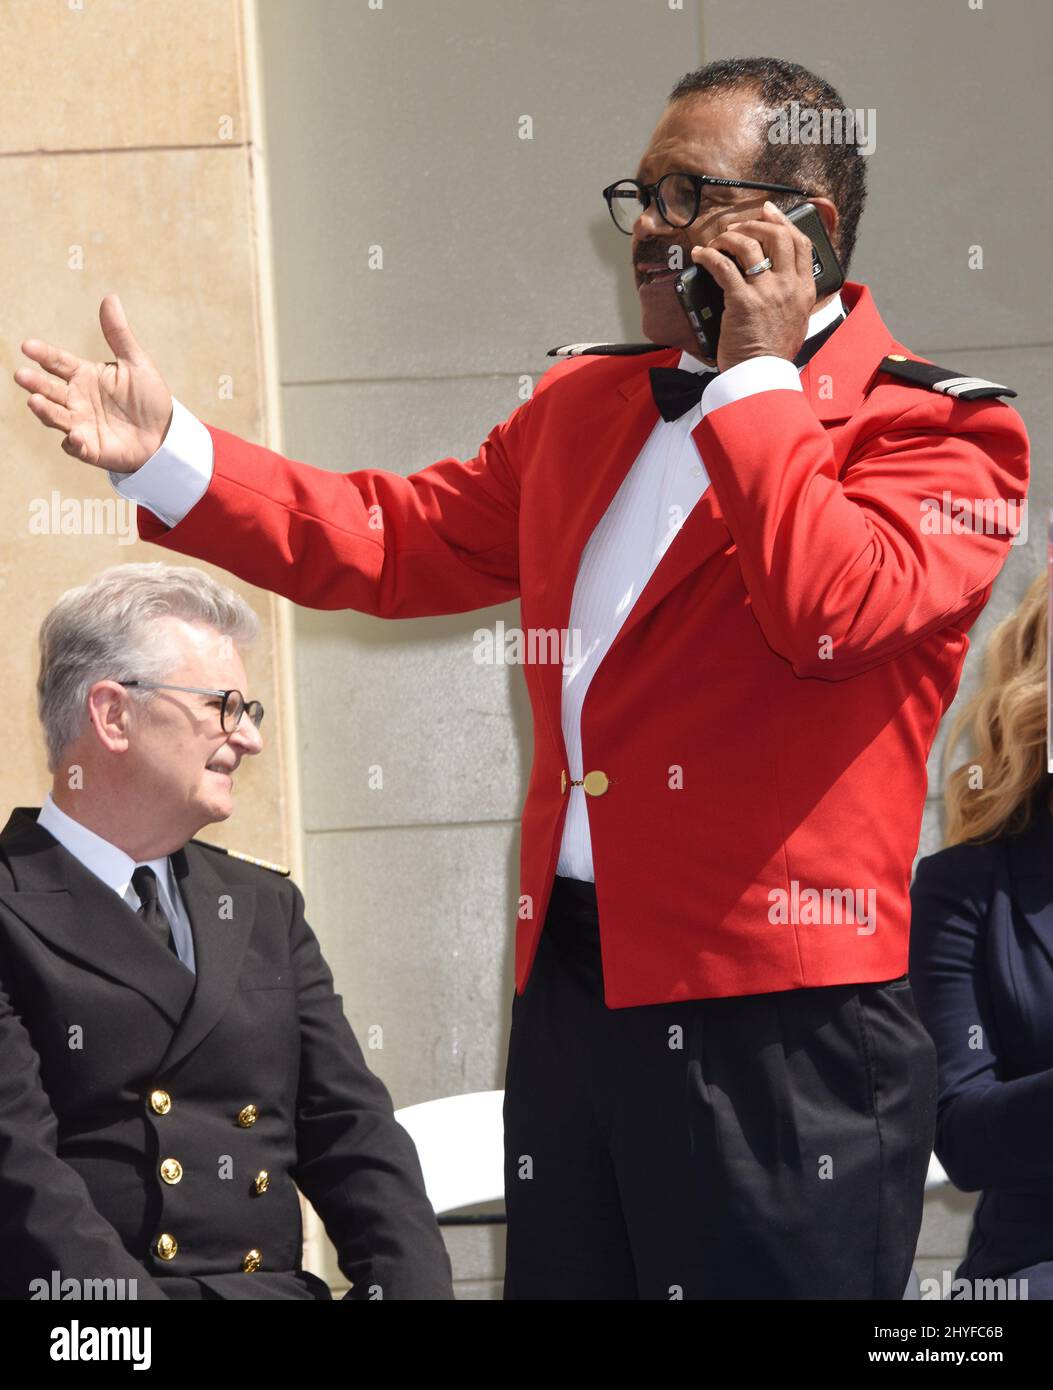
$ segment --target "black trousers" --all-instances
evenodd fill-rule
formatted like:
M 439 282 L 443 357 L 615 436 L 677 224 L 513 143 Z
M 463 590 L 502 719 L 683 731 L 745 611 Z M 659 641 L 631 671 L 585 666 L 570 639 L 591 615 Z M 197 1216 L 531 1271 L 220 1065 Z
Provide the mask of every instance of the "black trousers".
M 924 1184 L 935 1126 L 936 1062 L 934 1045 L 920 1022 L 907 979 L 614 1009 L 604 1006 L 594 885 L 557 877 L 531 977 L 514 1001 L 504 1104 L 507 1241 L 505 1299 L 901 1299 L 908 1281 L 921 1222 Z

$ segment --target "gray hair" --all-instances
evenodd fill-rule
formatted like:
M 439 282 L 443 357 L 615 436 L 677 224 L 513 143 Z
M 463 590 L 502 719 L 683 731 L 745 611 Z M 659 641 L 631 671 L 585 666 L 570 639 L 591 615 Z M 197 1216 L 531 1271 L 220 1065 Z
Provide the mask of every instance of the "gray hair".
M 56 772 L 63 753 L 85 728 L 88 691 L 98 680 L 163 680 L 176 663 L 176 654 L 163 628 L 155 620 L 169 616 L 210 627 L 242 646 L 257 638 L 260 623 L 245 600 L 198 569 L 155 562 L 113 566 L 88 583 L 65 591 L 45 618 L 39 632 L 40 666 L 37 684 L 38 713 L 44 730 L 50 772 Z M 155 692 L 134 690 L 130 694 L 146 703 Z

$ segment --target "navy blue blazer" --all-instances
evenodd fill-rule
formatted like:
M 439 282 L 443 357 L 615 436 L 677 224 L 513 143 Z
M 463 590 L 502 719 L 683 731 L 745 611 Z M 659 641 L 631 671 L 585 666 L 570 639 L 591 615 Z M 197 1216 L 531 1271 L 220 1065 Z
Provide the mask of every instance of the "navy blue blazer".
M 1027 1277 L 1029 1298 L 1053 1298 L 1053 821 L 1043 787 L 1030 829 L 984 844 L 957 844 L 920 860 L 912 888 L 910 976 L 917 1009 L 936 1046 L 938 1058 L 938 1102 L 935 1151 L 956 1188 L 979 1193 L 966 1255 L 955 1274 L 967 1278 Z

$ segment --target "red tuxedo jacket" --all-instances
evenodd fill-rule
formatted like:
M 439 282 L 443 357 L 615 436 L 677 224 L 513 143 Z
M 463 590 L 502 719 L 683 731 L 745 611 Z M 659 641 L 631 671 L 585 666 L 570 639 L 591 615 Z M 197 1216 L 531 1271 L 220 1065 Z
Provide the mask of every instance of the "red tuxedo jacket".
M 606 773 L 607 789 L 588 796 L 607 1005 L 612 1007 L 889 979 L 908 970 L 909 879 L 926 793 L 926 759 L 942 714 L 954 696 L 973 624 L 1008 553 L 1011 533 L 961 529 L 960 510 L 1023 501 L 1028 477 L 1028 440 L 1019 416 L 1001 400 L 963 401 L 896 379 L 878 366 L 895 344 L 863 285 L 848 283 L 841 294 L 850 315 L 801 372 L 802 392 L 773 389 L 721 407 L 702 419 L 693 436 L 712 481 L 640 595 L 588 690 L 582 721 L 584 770 Z M 658 348 L 652 355 L 576 357 L 556 364 L 468 462 L 447 458 L 408 477 L 372 468 L 340 475 L 293 461 L 212 427 L 215 473 L 205 497 L 171 530 L 140 507 L 140 536 L 213 563 L 304 606 L 404 618 L 470 610 L 520 596 L 523 629 L 565 629 L 581 551 L 657 420 L 647 368 L 677 364 L 679 350 Z M 534 719 L 534 759 L 523 814 L 515 978 L 520 993 L 528 979 L 551 892 L 568 799 L 567 760 L 561 729 L 561 665 L 524 665 Z

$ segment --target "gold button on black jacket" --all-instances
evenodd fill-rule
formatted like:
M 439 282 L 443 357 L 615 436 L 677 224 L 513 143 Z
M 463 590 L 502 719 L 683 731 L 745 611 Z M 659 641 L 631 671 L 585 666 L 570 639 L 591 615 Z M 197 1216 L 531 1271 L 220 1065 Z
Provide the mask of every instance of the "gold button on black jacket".
M 195 940 L 196 976 L 145 929 L 135 913 L 36 822 L 36 809 L 14 810 L 0 838 L 0 1297 L 28 1299 L 34 1279 L 138 1279 L 138 1297 L 329 1298 L 325 1284 L 300 1268 L 302 1235 L 297 1186 L 318 1210 L 356 1299 L 452 1299 L 451 1269 L 411 1139 L 395 1120 L 388 1091 L 366 1065 L 292 881 L 194 840 L 171 856 Z

